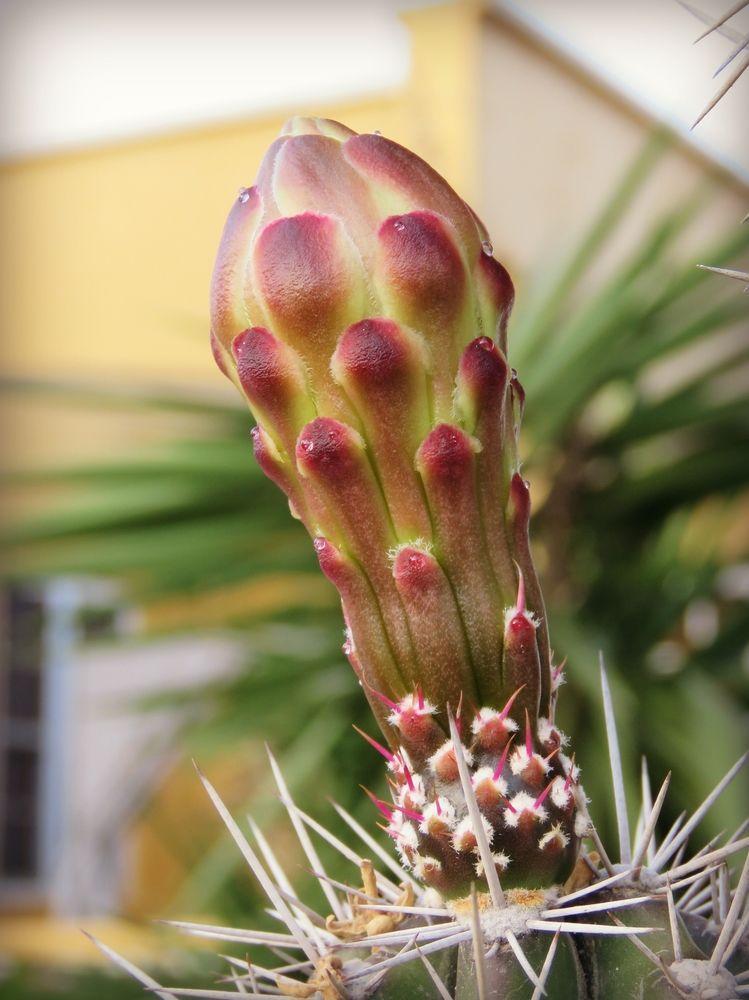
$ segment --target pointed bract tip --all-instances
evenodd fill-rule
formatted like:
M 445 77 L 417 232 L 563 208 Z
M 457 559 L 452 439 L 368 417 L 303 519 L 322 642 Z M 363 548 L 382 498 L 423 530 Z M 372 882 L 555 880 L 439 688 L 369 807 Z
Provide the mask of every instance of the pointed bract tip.
M 500 719 L 504 720 L 508 715 L 514 702 L 520 693 L 526 686 L 525 682 L 524 684 L 517 688 L 515 692 L 510 697 L 500 713 Z
M 506 744 L 501 756 L 498 761 L 493 774 L 493 780 L 497 781 L 502 774 L 507 760 L 508 755 L 515 737 L 513 733 Z
M 390 751 L 367 734 L 353 723 L 352 726 L 357 733 L 361 736 L 390 763 L 395 759 L 395 755 Z

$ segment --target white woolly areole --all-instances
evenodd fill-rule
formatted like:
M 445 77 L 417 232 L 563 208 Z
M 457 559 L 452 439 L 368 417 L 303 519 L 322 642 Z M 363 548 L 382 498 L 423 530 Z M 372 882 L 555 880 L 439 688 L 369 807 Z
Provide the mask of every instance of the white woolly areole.
M 565 788 L 566 780 L 560 776 L 557 776 L 552 783 L 550 793 L 551 800 L 558 808 L 563 809 L 567 807 L 572 799 L 573 793 L 569 787 Z
M 584 788 L 579 784 L 573 786 L 573 792 L 576 804 L 584 811 L 587 811 L 586 807 L 590 800 L 585 794 Z
M 493 863 L 502 873 L 506 870 L 511 862 L 511 858 L 504 852 L 498 852 L 491 855 Z M 474 869 L 477 877 L 484 877 L 485 871 L 483 861 L 479 853 L 474 865 Z
M 418 833 L 414 824 L 409 821 L 403 821 L 398 829 L 398 836 L 397 841 L 403 846 L 413 848 L 414 850 L 418 847 L 419 841 Z
M 453 828 L 456 820 L 455 809 L 451 802 L 444 797 L 440 796 L 433 802 L 428 803 L 423 810 L 423 819 L 419 827 L 420 831 L 425 834 L 429 834 L 431 831 L 432 824 L 441 824 L 445 826 L 449 829 Z M 439 811 L 437 807 L 437 800 L 439 803 Z
M 552 828 L 543 835 L 539 840 L 539 849 L 542 850 L 555 841 L 559 843 L 561 847 L 565 847 L 569 842 L 569 838 L 559 824 L 554 824 Z
M 437 773 L 437 768 L 443 759 L 447 756 L 454 750 L 454 746 L 452 740 L 447 740 L 428 760 L 429 765 L 434 773 Z M 468 748 L 461 744 L 464 759 L 470 767 L 473 763 L 473 755 Z
M 405 779 L 404 763 L 411 770 L 410 764 L 407 757 L 406 758 L 405 750 L 402 749 L 391 758 L 387 764 L 387 769 L 399 778 Z
M 552 668 L 552 676 L 551 689 L 552 693 L 556 692 L 566 681 L 565 675 L 563 670 L 555 668 Z
M 455 829 L 452 839 L 452 844 L 456 851 L 460 851 L 473 850 L 477 842 L 476 832 L 471 816 L 467 815 L 460 822 Z M 490 843 L 494 833 L 493 828 L 484 815 L 480 813 L 480 818 L 481 824 L 488 840 Z M 464 843 L 467 839 L 469 843 Z
M 504 626 L 506 631 L 513 619 L 519 615 L 523 617 L 535 629 L 539 628 L 540 620 L 535 614 L 526 610 L 520 611 L 516 606 L 511 606 L 505 609 L 504 616 Z
M 500 795 L 505 796 L 508 788 L 506 780 L 501 777 L 494 779 L 494 768 L 486 766 L 479 769 L 472 776 L 472 783 L 475 790 L 483 783 L 487 781 L 495 788 Z
M 575 816 L 574 823 L 574 831 L 577 837 L 581 838 L 587 835 L 589 828 L 589 821 L 586 813 L 582 811 L 578 811 Z
M 444 908 L 445 904 L 444 899 L 437 889 L 430 886 L 425 889 L 419 898 L 419 904 L 425 907 L 439 909 Z
M 394 835 L 399 834 L 407 821 L 404 815 L 401 811 L 396 809 L 392 811 L 392 815 L 388 824 L 388 830 Z
M 412 549 L 416 549 L 425 554 L 431 554 L 433 547 L 433 542 L 420 536 L 411 540 L 402 542 L 388 549 L 387 556 L 391 563 L 394 563 L 401 551 L 408 548 Z
M 501 720 L 506 731 L 517 731 L 519 725 L 510 717 L 501 718 L 501 713 L 494 709 L 487 707 L 482 707 L 476 714 L 471 724 L 471 728 L 474 735 L 478 735 L 485 726 L 494 721 Z
M 727 968 L 721 968 L 711 973 L 708 961 L 697 959 L 683 959 L 673 963 L 669 967 L 669 972 L 681 988 L 697 1000 L 734 1000 L 738 995 L 738 987 L 737 980 Z
M 430 856 L 422 856 L 417 854 L 413 862 L 413 871 L 417 878 L 424 879 L 429 872 L 429 870 L 438 872 L 442 870 L 442 864 L 440 860 Z
M 558 888 L 552 888 L 534 893 L 538 901 L 531 904 L 509 902 L 507 906 L 496 908 L 492 906 L 479 910 L 479 918 L 483 935 L 487 943 L 506 939 L 508 933 L 520 936 L 528 932 L 527 923 L 540 918 L 541 913 L 558 899 Z M 468 929 L 471 925 L 471 908 L 460 901 L 448 901 L 446 904 L 457 923 Z M 506 898 L 512 900 L 512 890 L 506 893 Z
M 411 773 L 411 777 L 412 788 L 406 783 L 400 787 L 396 797 L 399 805 L 405 805 L 405 798 L 409 798 L 413 804 L 421 806 L 426 802 L 426 795 L 423 778 L 419 773 Z
M 553 735 L 555 732 L 562 747 L 569 743 L 569 738 L 555 725 L 547 718 L 543 717 L 539 717 L 538 721 L 537 730 L 538 737 L 541 743 L 545 744 L 551 741 Z
M 424 698 L 420 698 L 413 693 L 409 693 L 400 701 L 388 717 L 388 722 L 397 729 L 400 725 L 400 716 L 404 713 L 409 712 L 421 717 L 436 714 L 437 707 Z
M 572 772 L 572 780 L 576 782 L 579 778 L 580 772 L 579 766 L 572 761 L 570 757 L 560 752 L 557 756 L 560 763 L 566 776 L 569 776 Z
M 504 815 L 505 823 L 511 827 L 517 827 L 521 814 L 526 811 L 532 814 L 538 821 L 543 822 L 548 818 L 548 814 L 543 805 L 535 806 L 535 800 L 528 793 L 521 791 L 516 794 L 510 801 L 511 808 L 507 807 L 504 811 Z
M 520 775 L 532 761 L 536 761 L 541 767 L 544 774 L 550 770 L 550 766 L 543 757 L 533 751 L 529 757 L 525 746 L 519 746 L 510 757 L 510 767 L 514 775 Z

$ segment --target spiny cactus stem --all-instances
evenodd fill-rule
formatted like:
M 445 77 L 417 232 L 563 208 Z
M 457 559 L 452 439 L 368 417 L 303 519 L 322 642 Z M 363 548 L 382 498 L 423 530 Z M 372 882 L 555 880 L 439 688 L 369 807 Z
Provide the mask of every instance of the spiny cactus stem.
M 498 933 L 494 921 L 503 919 L 526 891 L 509 889 L 503 896 L 505 908 L 497 909 L 488 895 L 471 894 L 471 919 L 461 906 L 420 906 L 418 889 L 410 895 L 373 869 L 371 864 L 296 807 L 276 763 L 274 770 L 283 802 L 297 830 L 313 830 L 367 874 L 363 891 L 314 872 L 334 893 L 340 890 L 348 902 L 337 900 L 345 912 L 339 935 L 322 926 L 323 916 L 299 901 L 268 844 L 254 823 L 249 823 L 265 865 L 245 840 L 212 785 L 200 775 L 212 802 L 272 904 L 272 915 L 286 925 L 281 934 L 182 922 L 168 922 L 186 932 L 217 939 L 302 952 L 303 959 L 271 969 L 235 959 L 232 964 L 246 974 L 232 973 L 230 983 L 250 998 L 274 995 L 280 986 L 290 996 L 310 996 L 324 984 L 323 996 L 337 997 L 350 987 L 354 993 L 374 991 L 392 970 L 416 960 L 426 967 L 425 958 L 473 941 L 477 961 L 492 961 L 502 941 L 507 942 L 537 1000 L 543 996 L 560 934 L 627 938 L 680 996 L 702 984 L 711 987 L 715 976 L 724 996 L 742 996 L 746 991 L 726 968 L 746 933 L 749 912 L 744 912 L 749 894 L 749 860 L 745 864 L 732 899 L 725 859 L 749 846 L 744 823 L 723 847 L 712 849 L 712 843 L 686 862 L 679 862 L 658 877 L 661 884 L 648 894 L 628 895 L 642 875 L 640 861 L 652 817 L 659 814 L 668 778 L 653 803 L 643 795 L 642 824 L 632 863 L 616 873 L 558 897 L 551 896 L 546 905 L 524 911 L 523 934 L 550 933 L 554 935 L 539 974 L 528 959 L 525 939 L 505 923 Z M 691 958 L 681 945 L 679 912 L 691 911 L 704 894 L 722 928 L 707 960 Z M 669 949 L 656 954 L 639 936 L 663 927 L 626 925 L 616 913 L 624 908 L 632 911 L 658 899 L 668 904 Z M 178 996 L 223 1000 L 238 994 L 225 990 L 192 990 L 161 985 L 105 947 L 110 958 L 164 1000 L 174 1000 Z M 378 847 L 378 856 L 387 861 L 398 881 L 406 881 L 406 872 L 338 805 L 338 813 L 369 848 Z M 345 928 L 353 924 L 391 929 L 346 939 Z M 453 750 L 459 749 L 460 737 L 455 718 L 449 717 Z M 624 894 L 601 900 L 600 893 L 624 883 Z M 429 973 L 440 1000 L 451 993 Z M 424 920 L 418 927 L 397 927 L 401 918 Z M 361 952 L 372 949 L 370 964 L 362 963 Z M 712 876 L 715 885 L 698 888 Z M 334 916 L 328 920 L 329 927 L 338 927 Z M 611 923 L 592 922 L 604 915 Z M 687 889 L 678 901 L 675 890 Z M 299 973 L 307 980 L 289 979 Z M 437 924 L 426 923 L 430 918 L 442 921 Z M 475 925 L 479 911 L 479 933 Z

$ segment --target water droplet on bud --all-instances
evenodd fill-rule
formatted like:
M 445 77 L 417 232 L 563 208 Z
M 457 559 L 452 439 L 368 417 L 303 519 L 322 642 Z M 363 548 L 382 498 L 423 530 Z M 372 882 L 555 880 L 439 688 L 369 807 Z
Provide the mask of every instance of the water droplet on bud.
M 238 198 L 239 202 L 243 204 L 249 200 L 250 196 L 250 192 L 248 188 L 239 188 Z
M 484 240 L 486 241 L 482 241 L 482 249 L 484 253 L 488 256 L 493 256 L 493 244 L 488 240 Z
M 393 224 L 393 228 L 397 231 L 402 232 L 405 228 L 405 224 L 401 221 L 395 221 Z

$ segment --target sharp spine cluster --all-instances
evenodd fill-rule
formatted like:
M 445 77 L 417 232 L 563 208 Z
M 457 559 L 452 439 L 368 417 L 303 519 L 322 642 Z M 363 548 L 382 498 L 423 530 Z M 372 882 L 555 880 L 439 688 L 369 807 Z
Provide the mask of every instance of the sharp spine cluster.
M 500 907 L 472 888 L 469 898 L 448 902 L 414 883 L 408 871 L 381 853 L 396 881 L 295 806 L 276 761 L 270 758 L 280 795 L 315 875 L 338 916 L 326 918 L 298 900 L 269 844 L 251 822 L 259 854 L 249 843 L 207 778 L 198 773 L 213 803 L 269 899 L 282 929 L 269 932 L 174 921 L 168 923 L 187 934 L 300 956 L 271 967 L 227 956 L 232 971 L 224 983 L 234 989 L 193 989 L 163 985 L 100 942 L 95 942 L 110 959 L 165 1000 L 188 996 L 219 1000 L 238 995 L 299 997 L 328 999 L 376 997 L 404 967 L 421 966 L 435 998 L 472 997 L 488 1000 L 495 994 L 479 991 L 479 983 L 492 983 L 497 967 L 522 995 L 538 1000 L 546 994 L 562 998 L 623 995 L 617 990 L 634 989 L 643 997 L 730 1000 L 749 994 L 749 975 L 745 971 L 749 954 L 749 856 L 733 889 L 726 863 L 749 847 L 745 822 L 721 848 L 712 843 L 668 868 L 619 862 L 611 875 L 600 869 L 595 854 L 584 851 L 579 863 L 588 875 L 571 879 L 566 887 L 548 890 L 507 889 Z M 587 941 L 580 955 L 597 964 L 601 994 L 578 992 L 557 954 L 560 937 Z M 654 825 L 647 821 L 658 813 L 669 782 L 667 778 L 654 805 L 645 790 L 639 827 L 629 850 L 635 860 L 641 847 L 656 857 L 677 836 L 672 828 L 657 848 Z M 338 882 L 326 874 L 308 835 L 315 834 L 360 870 L 363 888 Z M 456 980 L 454 959 L 438 974 L 433 962 L 463 949 L 474 955 L 468 982 Z M 373 846 L 368 834 L 339 805 L 336 810 L 368 850 Z M 725 776 L 708 799 L 713 802 L 746 763 L 746 754 Z M 598 955 L 596 941 L 622 942 L 611 960 Z M 450 804 L 437 799 L 429 808 L 432 816 L 450 815 Z M 696 825 L 705 813 L 704 803 L 684 826 Z M 432 865 L 424 858 L 413 870 L 419 876 Z M 647 944 L 649 935 L 658 940 L 657 952 Z M 646 924 L 624 922 L 629 913 Z M 539 960 L 531 961 L 545 937 Z

